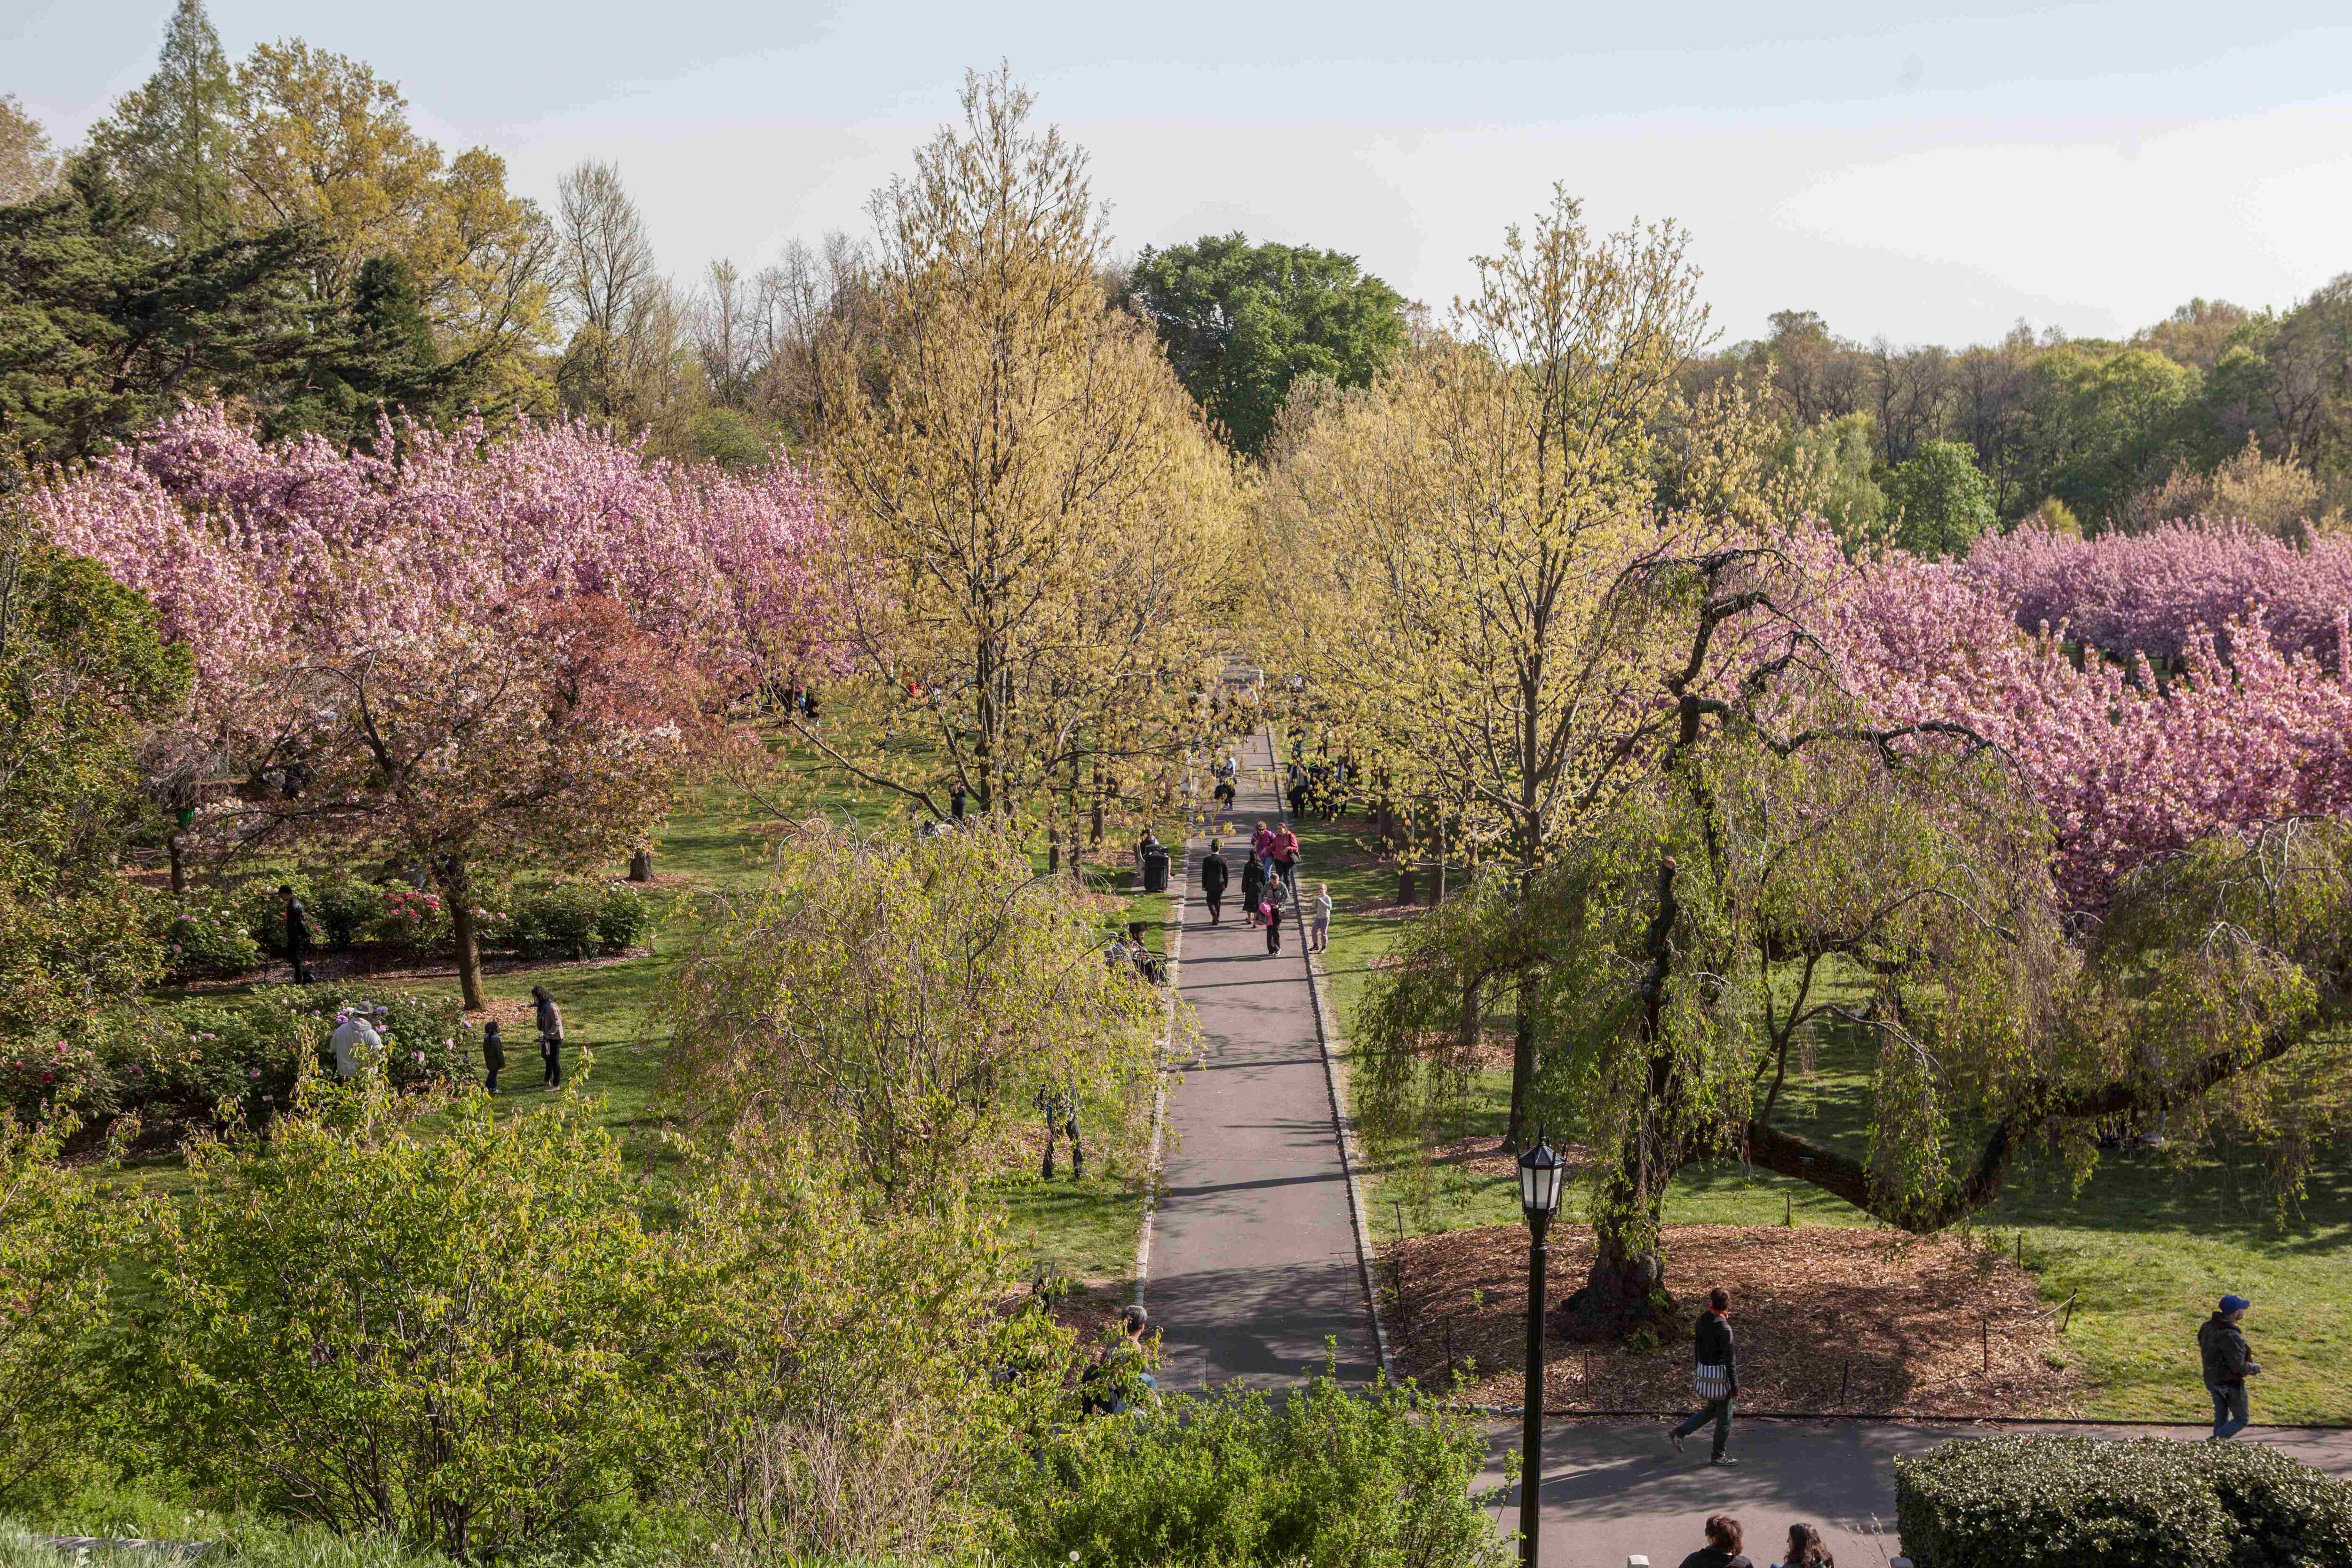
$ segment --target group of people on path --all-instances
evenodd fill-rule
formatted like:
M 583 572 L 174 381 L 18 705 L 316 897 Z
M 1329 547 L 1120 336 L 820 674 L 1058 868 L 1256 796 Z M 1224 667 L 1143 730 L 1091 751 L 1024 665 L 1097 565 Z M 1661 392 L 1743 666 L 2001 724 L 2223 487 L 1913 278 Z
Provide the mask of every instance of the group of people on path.
M 1297 900 L 1297 869 L 1300 854 L 1297 837 L 1287 823 L 1271 830 L 1263 820 L 1258 824 L 1241 872 L 1241 898 L 1247 926 L 1265 929 L 1267 953 L 1279 954 L 1286 901 Z M 1224 856 L 1223 840 L 1212 840 L 1199 868 L 1200 886 L 1213 925 L 1221 924 L 1223 901 L 1234 875 Z M 1308 952 L 1322 952 L 1327 947 L 1332 904 L 1328 882 L 1318 885 L 1309 917 Z

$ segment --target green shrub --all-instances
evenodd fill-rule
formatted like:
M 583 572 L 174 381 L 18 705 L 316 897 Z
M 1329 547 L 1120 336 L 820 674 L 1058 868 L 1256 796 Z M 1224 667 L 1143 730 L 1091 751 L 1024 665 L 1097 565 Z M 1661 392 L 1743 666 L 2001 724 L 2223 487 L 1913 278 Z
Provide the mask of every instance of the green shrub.
M 1385 1384 L 1364 1395 L 1347 1392 L 1327 1374 L 1277 1402 L 1256 1391 L 1171 1401 L 1158 1412 L 1090 1420 L 1066 1428 L 1044 1447 L 1032 1466 L 1002 1478 L 1005 1558 L 1041 1568 L 1078 1560 L 1095 1568 L 1192 1563 L 1281 1563 L 1331 1568 L 1498 1568 L 1512 1553 L 1470 1489 L 1483 1461 L 1483 1440 L 1470 1419 L 1418 1403 L 1407 1391 Z
M 310 915 L 310 940 L 316 944 L 322 933 L 311 901 L 312 890 L 309 878 L 301 873 L 282 872 L 254 877 L 238 886 L 225 902 L 262 952 L 284 956 L 286 927 L 284 896 L 278 890 L 281 886 L 291 887 Z
M 387 897 L 385 889 L 341 870 L 320 874 L 312 879 L 312 891 L 305 905 L 325 931 L 328 942 L 336 948 L 349 948 L 386 914 Z
M 590 883 L 562 881 L 520 885 L 508 897 L 503 920 L 492 923 L 497 934 L 529 956 L 585 958 L 602 949 L 625 949 L 641 943 L 656 926 L 656 910 L 651 900 L 625 882 Z
M 378 1026 L 386 1042 L 384 1073 L 393 1087 L 405 1089 L 470 1076 L 478 1052 L 457 1000 L 358 984 L 334 987 L 261 986 L 242 1001 L 124 1011 L 112 1016 L 98 1037 L 93 1083 L 71 1102 L 86 1114 L 126 1110 L 202 1117 L 228 1101 L 245 1115 L 289 1103 L 303 1067 L 331 1072 L 331 1035 L 342 1007 L 383 1005 L 388 1012 Z
M 380 1083 L 334 1087 L 311 1081 L 298 1114 L 278 1119 L 268 1133 L 192 1144 L 186 1205 L 161 1219 L 153 1343 L 171 1457 L 198 1483 L 342 1530 L 388 1527 L 452 1556 L 502 1556 L 562 1542 L 642 1492 L 645 1468 L 677 1442 L 673 1386 L 692 1303 L 674 1252 L 639 1222 L 635 1182 L 584 1100 L 500 1121 L 478 1092 L 456 1098 L 427 1135 Z
M 111 1070 L 102 1047 L 103 1033 L 95 1027 L 70 1035 L 45 1032 L 0 1043 L 0 1103 L 25 1123 L 47 1122 L 61 1115 L 97 1117 L 111 1114 L 123 1104 L 123 1087 Z
M 2053 1568 L 2095 1562 L 2124 1568 L 2210 1564 L 2218 1568 L 2352 1568 L 2352 1489 L 2259 1445 L 2215 1445 L 2153 1439 L 2117 1441 L 2063 1435 L 2027 1435 L 1952 1442 L 1917 1459 L 1896 1458 L 1897 1519 L 1904 1548 L 1923 1568 Z
M 165 948 L 168 978 L 177 983 L 192 979 L 230 977 L 252 972 L 262 963 L 262 949 L 250 931 L 245 913 L 226 902 L 192 897 L 176 902 L 163 902 L 157 905 L 158 934 Z
M 650 937 L 659 922 L 656 906 L 639 889 L 625 881 L 606 881 L 599 889 L 594 925 L 597 940 L 608 949 L 625 950 L 640 944 Z
M 0 1110 L 0 1504 L 20 1501 L 87 1443 L 90 1413 L 102 1397 L 95 1347 L 105 1338 L 110 1267 L 127 1248 L 142 1218 L 137 1201 L 58 1163 L 58 1149 L 76 1131 L 69 1116 L 31 1128 Z

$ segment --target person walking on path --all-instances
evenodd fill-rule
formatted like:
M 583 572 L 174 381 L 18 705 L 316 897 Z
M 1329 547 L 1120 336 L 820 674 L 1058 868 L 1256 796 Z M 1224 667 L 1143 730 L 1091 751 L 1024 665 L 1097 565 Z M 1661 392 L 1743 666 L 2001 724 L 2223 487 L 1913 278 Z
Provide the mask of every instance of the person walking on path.
M 1268 884 L 1261 909 L 1265 923 L 1267 954 L 1278 954 L 1281 951 L 1281 928 L 1283 907 L 1279 883 Z
M 1264 900 L 1265 879 L 1263 861 L 1253 855 L 1244 864 L 1242 875 L 1242 892 L 1246 924 L 1253 928 L 1257 925 L 1260 906 Z
M 1682 1562 L 1680 1568 L 1753 1568 L 1752 1561 L 1741 1552 L 1743 1531 L 1738 1519 L 1719 1514 L 1708 1517 L 1703 1526 L 1708 1545 L 1687 1555 Z
M 1286 821 L 1275 835 L 1268 852 L 1273 864 L 1272 874 L 1277 877 L 1290 896 L 1296 897 L 1296 870 L 1300 850 L 1299 841 L 1289 824 Z
M 505 1064 L 500 1024 L 495 1018 L 485 1023 L 482 1045 L 482 1053 L 487 1075 L 486 1089 L 490 1093 L 497 1094 L 499 1075 Z
M 1307 951 L 1317 952 L 1327 952 L 1333 901 L 1328 882 L 1318 883 L 1318 893 L 1314 901 Z
M 545 1071 L 543 1087 L 552 1089 L 562 1087 L 562 1076 L 561 1055 L 563 1044 L 562 1014 L 551 994 L 543 985 L 534 985 L 531 992 L 535 1002 L 536 1025 L 541 1037 L 541 1047 Z
M 1784 1558 L 1775 1568 L 1834 1568 L 1833 1558 L 1824 1546 L 1819 1531 L 1809 1524 L 1794 1523 L 1790 1526 L 1788 1545 Z
M 2229 1440 L 2251 1423 L 2245 1377 L 2261 1373 L 2240 1325 L 2252 1303 L 2237 1294 L 2222 1296 L 2216 1310 L 2198 1331 L 2203 1380 L 2212 1399 L 2215 1415 L 2212 1436 L 2215 1441 Z
M 292 970 L 294 984 L 305 986 L 312 982 L 306 960 L 312 946 L 307 910 L 289 885 L 281 885 L 278 891 L 284 897 L 285 943 Z
M 1211 915 L 1213 925 L 1220 924 L 1222 903 L 1230 878 L 1230 868 L 1223 858 L 1221 842 L 1213 840 L 1200 866 L 1199 877 L 1204 900 Z
M 1710 1290 L 1708 1307 L 1698 1318 L 1695 1336 L 1696 1370 L 1694 1386 L 1703 1406 L 1668 1434 L 1673 1446 L 1679 1452 L 1685 1437 L 1711 1421 L 1715 1424 L 1711 1462 L 1720 1467 L 1738 1463 L 1726 1454 L 1738 1388 L 1735 1338 L 1728 1319 L 1728 1293 L 1719 1287 Z

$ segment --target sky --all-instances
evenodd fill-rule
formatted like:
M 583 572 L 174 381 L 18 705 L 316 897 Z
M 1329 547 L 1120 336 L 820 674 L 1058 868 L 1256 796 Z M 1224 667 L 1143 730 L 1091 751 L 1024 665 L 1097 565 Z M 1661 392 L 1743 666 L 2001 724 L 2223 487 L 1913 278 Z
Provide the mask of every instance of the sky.
M 1289 5 L 1206 0 L 1178 5 L 761 3 L 758 0 L 414 0 L 357 6 L 309 0 L 212 0 L 211 14 L 230 54 L 289 35 L 369 62 L 404 89 L 415 121 L 450 152 L 478 143 L 508 158 L 513 187 L 550 205 L 561 172 L 586 157 L 615 162 L 646 216 L 665 269 L 688 283 L 715 257 L 754 268 L 793 237 L 866 229 L 865 201 L 955 109 L 964 71 L 1008 62 L 1050 119 L 1087 148 L 1119 251 L 1228 232 L 1344 251 L 1441 315 L 1475 277 L 1470 261 L 1566 187 L 1599 228 L 1669 216 L 1686 227 L 1723 342 L 1761 335 L 1774 310 L 1814 310 L 1843 337 L 1953 344 L 1994 340 L 2017 321 L 2076 336 L 2123 336 L 2195 296 L 2284 308 L 2352 266 L 2352 4 L 2032 4 L 1955 0 L 1930 9 L 1880 0 L 1433 4 Z M 68 142 L 149 72 L 172 0 L 0 0 L 0 83 Z

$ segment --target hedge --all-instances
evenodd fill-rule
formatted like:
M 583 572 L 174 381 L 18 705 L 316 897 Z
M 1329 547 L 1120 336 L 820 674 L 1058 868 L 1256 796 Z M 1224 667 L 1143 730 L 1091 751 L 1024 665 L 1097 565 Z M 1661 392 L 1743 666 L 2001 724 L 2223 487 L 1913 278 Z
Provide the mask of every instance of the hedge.
M 1897 1522 L 1905 1550 L 1920 1568 L 2053 1568 L 2094 1563 L 2108 1568 L 2352 1568 L 2352 1489 L 2259 1444 L 2217 1444 L 2149 1438 L 2119 1441 L 2066 1435 L 2032 1435 L 1954 1441 L 1918 1459 L 1896 1458 Z

